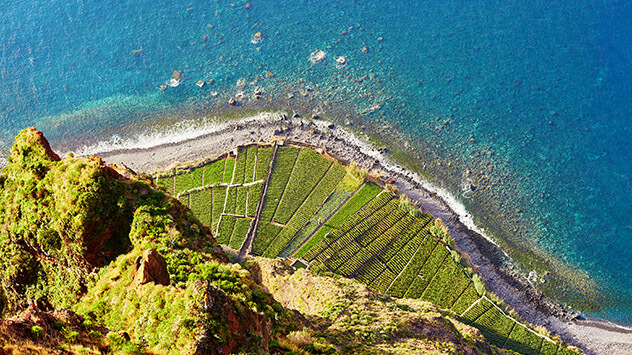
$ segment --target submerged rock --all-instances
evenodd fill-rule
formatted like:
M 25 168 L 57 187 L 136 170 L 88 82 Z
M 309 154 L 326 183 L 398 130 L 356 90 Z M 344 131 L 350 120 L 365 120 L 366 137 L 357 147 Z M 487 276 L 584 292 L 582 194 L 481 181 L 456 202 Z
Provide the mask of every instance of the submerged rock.
M 310 54 L 309 59 L 311 62 L 315 64 L 320 62 L 324 60 L 326 58 L 326 54 L 324 51 L 316 49 L 315 51 Z
M 263 39 L 263 35 L 261 32 L 257 32 L 252 36 L 251 41 L 252 44 L 256 44 L 260 43 Z
M 168 82 L 167 85 L 169 85 L 171 87 L 175 87 L 179 86 L 184 78 L 182 73 L 180 71 L 176 70 L 174 70 L 174 71 L 171 78 Z

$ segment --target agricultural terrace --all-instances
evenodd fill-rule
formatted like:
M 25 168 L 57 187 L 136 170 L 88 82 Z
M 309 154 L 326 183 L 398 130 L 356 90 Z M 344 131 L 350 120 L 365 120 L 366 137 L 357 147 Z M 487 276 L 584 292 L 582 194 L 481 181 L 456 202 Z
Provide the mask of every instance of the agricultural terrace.
M 478 328 L 491 344 L 523 354 L 549 355 L 573 353 L 563 345 L 511 316 L 508 307 L 491 295 L 487 297 L 483 282 L 461 259 L 446 228 L 440 221 L 410 205 L 405 198 L 401 198 L 366 179 L 366 173 L 344 165 L 332 158 L 304 145 L 247 145 L 204 165 L 170 171 L 156 176 L 154 182 L 190 207 L 199 220 L 211 229 L 219 243 L 240 251 L 240 255 L 251 254 L 272 258 L 280 256 L 309 267 L 316 272 L 329 272 L 359 280 L 376 292 L 390 296 L 421 299 L 453 311 L 466 323 Z

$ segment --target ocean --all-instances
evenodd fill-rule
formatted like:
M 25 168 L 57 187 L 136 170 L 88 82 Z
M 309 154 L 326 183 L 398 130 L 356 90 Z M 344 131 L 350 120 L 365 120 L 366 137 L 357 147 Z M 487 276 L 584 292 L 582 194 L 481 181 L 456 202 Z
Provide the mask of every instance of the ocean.
M 385 146 L 394 157 L 454 194 L 475 218 L 475 222 L 510 253 L 520 267 L 548 295 L 583 312 L 586 316 L 632 325 L 632 123 L 632 4 L 619 0 L 501 1 L 488 0 L 356 1 L 146 1 L 76 1 L 34 0 L 18 2 L 0 0 L 0 158 L 5 161 L 14 136 L 24 127 L 34 126 L 43 131 L 57 150 L 83 152 L 126 147 L 155 136 L 195 134 L 195 127 L 213 124 L 209 117 L 219 114 L 282 109 L 313 113 L 370 134 L 376 144 Z M 176 88 L 167 85 L 176 69 L 184 78 Z M 227 105 L 228 97 L 237 97 L 238 108 Z M 258 88 L 262 98 L 252 98 Z

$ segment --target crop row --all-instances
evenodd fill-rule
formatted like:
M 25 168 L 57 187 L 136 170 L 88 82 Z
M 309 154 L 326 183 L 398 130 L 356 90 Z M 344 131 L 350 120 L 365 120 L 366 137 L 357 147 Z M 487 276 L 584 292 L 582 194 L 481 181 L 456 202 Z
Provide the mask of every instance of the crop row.
M 218 231 L 217 242 L 224 245 L 228 245 L 231 236 L 236 222 L 236 217 L 223 215 L 220 220 L 219 225 Z
M 247 151 L 245 147 L 240 147 L 236 158 L 236 162 L 234 170 L 234 175 L 231 184 L 243 184 L 244 180 L 245 172 L 247 157 Z
M 212 226 L 212 189 L 204 189 L 206 190 L 194 191 L 190 193 L 191 210 L 204 225 L 208 226 Z
M 261 215 L 261 220 L 271 222 L 289 179 L 299 152 L 299 148 L 287 147 L 280 147 L 277 151 L 269 181 Z
M 323 157 L 316 152 L 310 149 L 301 149 L 294 168 L 288 182 L 276 212 L 273 218 L 274 221 L 286 225 L 292 216 L 328 171 L 333 162 Z
M 557 343 L 552 342 L 545 339 L 542 344 L 540 351 L 540 355 L 555 355 L 557 352 L 559 347 Z M 565 351 L 563 351 L 559 353 L 561 354 L 566 353 Z M 569 353 L 575 355 L 577 355 L 576 354 L 572 352 L 568 352 Z
M 337 233 L 344 234 L 361 222 L 386 205 L 394 196 L 388 192 L 384 192 L 379 194 L 356 212 L 356 213 L 350 216 L 346 217 L 346 219 L 339 224 L 336 220 L 333 224 L 332 221 L 338 217 L 338 213 L 329 221 L 325 224 L 336 228 Z
M 255 181 L 262 180 L 267 177 L 270 161 L 272 157 L 273 151 L 273 147 L 265 147 L 267 148 L 258 147 L 257 152 L 256 166 L 255 177 Z
M 333 167 L 327 171 L 327 173 L 321 180 L 304 202 L 288 222 L 283 232 L 279 234 L 278 238 L 271 244 L 265 254 L 271 257 L 275 257 L 279 255 L 294 238 L 307 222 L 316 212 L 324 201 L 336 186 L 345 174 L 344 168 L 337 164 L 339 168 L 334 169 Z
M 408 227 L 406 231 L 402 233 L 400 237 L 394 240 L 383 252 L 379 257 L 385 262 L 390 261 L 394 256 L 402 251 L 409 243 L 413 241 L 415 235 L 417 235 L 427 224 L 431 219 L 430 215 L 424 214 L 420 217 L 416 217 L 412 225 Z M 415 245 L 409 255 L 412 255 L 416 249 Z
M 256 145 L 249 145 L 246 150 L 246 164 L 244 172 L 244 183 L 249 183 L 254 181 L 255 173 L 255 166 L 257 155 L 257 149 L 258 149 Z
M 367 263 L 356 275 L 356 279 L 368 285 L 376 279 L 386 268 L 378 259 L 374 258 Z
M 209 186 L 218 184 L 222 182 L 224 173 L 225 165 L 226 162 L 224 158 L 223 160 L 219 160 L 205 166 L 203 174 L 203 182 L 204 186 Z
M 483 298 L 477 303 L 473 306 L 461 317 L 467 324 L 471 324 L 490 308 L 493 306 L 488 300 Z
M 478 299 L 480 298 L 472 282 L 470 282 L 468 286 L 455 303 L 451 308 L 454 312 L 460 315 L 472 304 Z
M 369 261 L 373 256 L 370 252 L 365 249 L 360 249 L 352 258 L 342 264 L 336 271 L 339 274 L 346 277 L 352 277 L 352 275 L 360 269 L 362 265 Z
M 248 197 L 247 216 L 255 216 L 258 205 L 261 199 L 261 196 L 263 192 L 263 184 L 256 184 L 248 187 Z
M 449 255 L 448 251 L 442 245 L 438 244 L 421 269 L 418 276 L 405 294 L 405 297 L 410 298 L 419 298 L 429 283 L 443 263 Z
M 371 214 L 366 216 L 361 220 L 356 223 L 350 228 L 343 231 L 342 226 L 338 229 L 332 232 L 332 237 L 337 238 L 348 233 L 354 240 L 360 240 L 362 236 L 378 224 L 385 222 L 385 219 L 389 218 L 395 209 L 395 204 L 391 203 L 375 211 Z M 394 219 L 388 219 L 389 222 L 395 223 Z
M 344 190 L 337 187 L 333 192 L 325 201 L 315 215 L 310 219 L 288 247 L 279 255 L 284 256 L 288 256 L 308 239 L 321 226 L 326 219 L 330 216 L 348 199 L 351 194 Z M 308 249 L 305 248 L 309 242 L 308 242 L 294 255 L 297 257 L 301 257 Z
M 235 163 L 235 159 L 231 157 L 225 159 L 225 166 L 223 180 L 224 183 L 231 183 L 233 178 Z
M 335 229 L 324 224 L 307 242 L 294 256 L 297 258 L 303 257 L 307 260 L 311 261 L 321 252 L 327 247 L 327 244 L 322 241 Z
M 334 271 L 344 264 L 350 262 L 350 259 L 359 253 L 362 249 L 362 247 L 353 241 L 342 241 L 338 240 L 332 245 L 330 249 L 334 251 L 334 254 L 330 256 L 325 260 L 323 260 L 325 265 L 333 271 Z
M 360 240 L 360 244 L 366 247 L 370 250 L 375 250 L 376 254 L 384 249 L 394 238 L 398 238 L 405 229 L 411 224 L 414 219 L 411 215 L 401 209 L 397 209 L 386 219 L 390 221 L 397 221 L 393 224 L 387 223 L 377 225 L 373 228 Z
M 541 337 L 533 333 L 524 326 L 520 324 L 516 324 L 510 334 L 504 348 L 515 351 L 520 354 L 529 355 L 536 355 L 539 353 L 540 347 L 544 338 Z
M 409 266 L 408 270 L 403 271 L 406 273 L 410 272 L 412 268 L 416 268 L 415 275 L 416 275 L 427 259 L 431 254 L 437 243 L 436 239 L 429 237 L 428 229 L 424 229 L 416 235 L 400 254 L 398 254 L 386 263 L 389 268 L 397 272 L 401 272 L 408 264 Z M 414 275 L 410 275 L 411 280 Z M 402 293 L 400 297 L 404 296 Z
M 189 207 L 189 195 L 187 194 L 183 194 L 179 196 L 178 200 L 184 205 L 188 207 Z
M 227 191 L 227 194 L 226 201 L 223 213 L 231 214 L 235 214 L 236 206 L 237 192 L 237 188 L 233 187 L 229 187 Z
M 213 232 L 215 232 L 221 215 L 223 213 L 226 196 L 226 191 L 228 189 L 224 186 L 221 186 L 213 188 L 212 209 L 212 224 L 211 228 Z
M 235 210 L 235 214 L 242 215 L 246 216 L 246 207 L 248 195 L 248 187 L 240 186 L 241 187 L 237 187 L 236 206 Z
M 345 221 L 377 196 L 381 191 L 380 187 L 372 183 L 368 182 L 353 195 L 349 200 L 326 224 L 332 227 L 336 228 L 343 224 Z
M 501 348 L 505 343 L 516 322 L 512 319 L 502 314 L 499 309 L 495 307 L 491 307 L 488 311 L 483 314 L 475 321 L 471 324 L 479 329 L 488 342 Z
M 279 234 L 282 229 L 282 227 L 271 223 L 259 220 L 258 227 L 256 232 L 256 236 L 253 242 L 253 253 L 257 255 L 262 255 L 274 238 Z
M 158 176 L 156 179 L 156 185 L 162 188 L 166 191 L 171 194 L 173 194 L 173 190 L 174 178 L 172 174 L 168 174 L 170 175 L 166 175 Z
M 420 270 L 437 245 L 436 240 L 429 238 L 425 238 L 414 253 L 411 259 L 409 259 L 410 262 L 406 261 L 407 265 L 395 280 L 388 292 L 390 295 L 398 297 L 404 297 L 404 296 L 415 280 Z M 388 263 L 387 266 L 391 267 Z
M 234 249 L 240 249 L 244 241 L 252 220 L 251 218 L 237 218 L 229 243 L 229 246 Z
M 375 290 L 374 291 L 379 293 L 383 293 L 392 281 L 396 276 L 393 272 L 387 269 L 385 269 L 383 273 L 370 284 L 368 286 L 371 290 Z
M 453 259 L 448 257 L 432 279 L 421 296 L 421 299 L 428 301 L 442 308 L 450 308 L 455 302 L 459 296 L 465 289 L 468 285 L 470 280 L 466 276 L 463 271 L 459 268 Z

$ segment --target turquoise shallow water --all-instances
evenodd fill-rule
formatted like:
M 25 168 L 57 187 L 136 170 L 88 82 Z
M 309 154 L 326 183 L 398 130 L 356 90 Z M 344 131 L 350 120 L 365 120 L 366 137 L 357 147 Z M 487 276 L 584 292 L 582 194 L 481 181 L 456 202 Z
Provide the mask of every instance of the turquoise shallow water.
M 36 1 L 0 3 L 0 91 L 0 154 L 5 157 L 14 135 L 23 127 L 36 124 L 60 149 L 75 149 L 117 136 L 124 140 L 155 129 L 156 122 L 175 122 L 226 102 L 225 98 L 242 90 L 249 96 L 255 86 L 264 88 L 268 107 L 293 105 L 285 94 L 292 91 L 303 107 L 315 108 L 324 115 L 345 112 L 354 120 L 400 132 L 411 147 L 410 155 L 420 155 L 427 173 L 443 180 L 446 188 L 459 195 L 478 222 L 513 250 L 527 272 L 538 265 L 529 265 L 522 248 L 534 248 L 544 255 L 591 277 L 588 282 L 551 282 L 541 285 L 555 295 L 566 294 L 565 300 L 581 308 L 581 287 L 597 287 L 603 296 L 588 315 L 632 324 L 632 278 L 629 271 L 632 248 L 632 142 L 631 130 L 632 6 L 622 1 L 477 1 L 430 0 L 417 2 L 297 1 L 281 4 L 271 1 L 233 1 L 43 1 Z M 177 68 L 186 77 L 180 87 L 158 90 Z M 317 48 L 327 53 L 324 61 L 314 64 L 307 59 Z M 476 191 L 460 191 L 467 178 L 477 186 Z M 256 31 L 264 36 L 259 44 L 250 43 Z M 200 89 L 196 80 L 214 81 Z M 336 57 L 345 56 L 346 65 L 337 65 Z

